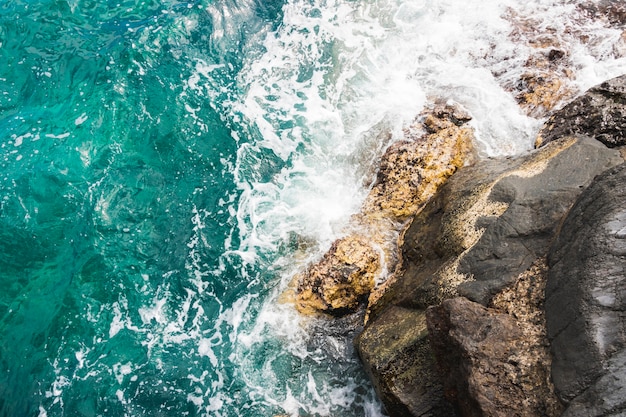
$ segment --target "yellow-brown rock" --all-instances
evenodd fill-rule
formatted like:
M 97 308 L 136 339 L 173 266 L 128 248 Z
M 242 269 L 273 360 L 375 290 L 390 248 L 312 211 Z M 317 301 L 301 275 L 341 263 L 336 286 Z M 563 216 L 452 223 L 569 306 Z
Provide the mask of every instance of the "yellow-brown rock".
M 365 237 L 357 235 L 350 235 L 334 242 L 329 250 L 320 261 L 309 266 L 299 280 L 296 304 L 300 312 L 311 313 L 317 311 L 324 311 L 338 314 L 356 309 L 361 299 L 369 294 L 374 286 L 376 278 L 380 273 L 381 265 L 380 254 Z
M 524 72 L 517 78 L 506 81 L 504 87 L 514 95 L 521 108 L 530 116 L 537 117 L 545 117 L 552 110 L 565 100 L 571 98 L 576 92 L 571 85 L 574 75 L 570 68 L 569 55 L 566 44 L 561 41 L 559 34 L 553 31 L 537 31 L 538 22 L 531 17 L 520 15 L 510 10 L 506 17 L 512 24 L 513 29 L 509 36 L 517 43 L 521 44 L 525 43 L 530 49 L 531 53 L 524 65 Z
M 383 155 L 376 180 L 359 214 L 354 216 L 350 227 L 351 233 L 335 242 L 321 260 L 311 265 L 301 274 L 297 276 L 296 305 L 299 311 L 305 313 L 323 312 L 338 315 L 354 311 L 366 300 L 374 288 L 386 279 L 386 275 L 394 270 L 398 259 L 398 236 L 406 221 L 419 212 L 442 184 L 459 168 L 473 159 L 473 130 L 465 123 L 471 119 L 466 113 L 451 105 L 437 105 L 427 114 L 421 116 L 419 125 L 406 130 L 406 140 L 392 144 Z M 423 133 L 416 138 L 411 132 L 417 130 Z
M 529 72 L 522 75 L 519 80 L 516 97 L 517 101 L 525 110 L 528 115 L 539 117 L 543 116 L 555 108 L 556 105 L 572 95 L 572 91 L 568 89 L 563 81 L 566 77 L 565 73 L 542 71 L 534 70 L 534 72 Z
M 404 220 L 417 213 L 420 207 L 433 196 L 436 191 L 459 167 L 463 166 L 470 152 L 473 135 L 472 128 L 461 125 L 469 120 L 467 115 L 450 106 L 436 109 L 434 113 L 426 116 L 423 123 L 429 133 L 417 140 L 395 143 L 391 145 L 383 157 L 376 182 L 364 204 L 364 212 L 369 213 L 377 213 L 393 219 Z

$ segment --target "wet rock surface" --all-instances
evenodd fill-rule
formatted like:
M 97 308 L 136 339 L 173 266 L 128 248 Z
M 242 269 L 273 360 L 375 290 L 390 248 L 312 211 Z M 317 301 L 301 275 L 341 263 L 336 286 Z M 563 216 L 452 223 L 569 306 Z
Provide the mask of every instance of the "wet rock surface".
M 585 12 L 588 17 L 594 19 L 605 19 L 612 24 L 626 24 L 626 4 L 622 2 L 618 2 L 611 0 L 601 0 L 599 1 L 591 2 L 587 1 L 578 3 L 577 7 Z
M 443 400 L 443 386 L 441 378 L 435 368 L 435 360 L 431 352 L 428 336 L 425 312 L 394 306 L 363 331 L 355 341 L 367 372 L 374 383 L 377 391 L 390 416 L 457 416 L 452 404 Z
M 546 314 L 548 334 L 552 346 L 554 383 L 560 398 L 568 405 L 564 416 L 603 416 L 624 415 L 626 411 L 626 321 L 626 165 L 622 164 L 598 177 L 584 193 L 569 213 L 550 252 L 549 259 L 550 270 L 546 293 Z
M 590 138 L 567 138 L 522 158 L 484 161 L 474 167 L 467 167 L 456 174 L 413 220 L 403 236 L 401 271 L 392 279 L 379 303 L 370 307 L 372 316 L 389 304 L 421 309 L 459 295 L 486 305 L 495 294 L 510 284 L 538 258 L 545 255 L 560 220 L 584 188 L 601 172 L 622 162 L 619 152 L 610 150 Z
M 359 304 L 369 293 L 374 286 L 375 280 L 381 271 L 381 262 L 379 253 L 365 237 L 356 235 L 350 235 L 334 242 L 329 250 L 320 261 L 310 266 L 306 273 L 305 279 L 300 284 L 298 295 L 298 301 L 301 311 L 324 311 L 339 315 L 356 310 Z
M 573 73 L 570 69 L 571 65 L 570 52 L 567 48 L 567 42 L 563 42 L 559 35 L 553 31 L 536 31 L 536 26 L 542 24 L 535 19 L 526 15 L 521 15 L 509 9 L 505 15 L 506 19 L 512 23 L 512 30 L 509 36 L 517 42 L 524 43 L 528 46 L 530 54 L 523 66 L 523 72 L 518 76 L 504 81 L 504 87 L 513 94 L 521 109 L 527 114 L 534 117 L 544 117 L 560 103 L 574 95 L 575 91 L 571 85 Z
M 363 216 L 382 216 L 402 221 L 417 213 L 424 203 L 430 199 L 441 185 L 460 167 L 466 164 L 471 156 L 471 142 L 473 138 L 473 130 L 468 126 L 463 126 L 472 119 L 468 114 L 455 106 L 447 105 L 437 105 L 432 111 L 425 115 L 422 124 L 427 134 L 415 140 L 392 143 L 382 158 L 376 180 L 364 204 Z
M 553 114 L 548 120 L 540 132 L 536 144 L 537 148 L 556 139 L 573 134 L 584 134 L 595 138 L 610 147 L 626 145 L 626 76 L 621 76 L 605 82 L 589 90 L 584 94 Z
M 377 284 L 387 276 L 383 272 L 395 269 L 398 259 L 397 237 L 407 219 L 416 214 L 455 171 L 473 158 L 472 142 L 473 130 L 465 124 L 471 119 L 465 112 L 452 105 L 437 105 L 421 118 L 419 125 L 405 131 L 407 140 L 392 144 L 383 155 L 379 172 L 360 213 L 355 215 L 348 234 L 335 242 L 321 260 L 312 264 L 297 278 L 296 305 L 300 312 L 309 314 L 319 312 L 335 315 L 341 315 L 353 312 L 366 301 Z
M 390 416 L 567 416 L 626 416 L 626 172 L 624 138 L 626 110 L 626 75 L 599 85 L 554 114 L 545 125 L 537 141 L 541 148 L 517 158 L 487 159 L 455 171 L 472 159 L 467 116 L 456 108 L 437 106 L 420 120 L 423 136 L 390 145 L 362 212 L 355 216 L 352 232 L 335 242 L 325 256 L 299 277 L 296 303 L 301 311 L 343 315 L 368 302 L 366 311 L 358 310 L 366 324 L 354 340 L 358 354 Z M 597 3 L 598 13 L 620 17 L 620 10 Z M 545 59 L 556 62 L 567 57 L 554 47 Z

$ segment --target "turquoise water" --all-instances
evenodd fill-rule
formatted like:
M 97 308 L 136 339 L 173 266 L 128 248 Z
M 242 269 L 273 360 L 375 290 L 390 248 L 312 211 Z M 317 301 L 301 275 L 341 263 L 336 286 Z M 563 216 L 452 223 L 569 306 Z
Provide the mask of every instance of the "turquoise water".
M 583 49 L 568 29 L 571 7 L 567 2 L 484 1 L 479 10 L 469 2 L 408 0 L 173 1 L 11 0 L 0 3 L 0 416 L 274 416 L 382 416 L 381 407 L 358 362 L 351 342 L 357 323 L 301 318 L 282 296 L 294 275 L 322 253 L 342 233 L 366 194 L 379 157 L 388 143 L 403 138 L 403 130 L 434 96 L 457 103 L 473 114 L 479 150 L 484 155 L 510 155 L 529 149 L 540 121 L 523 116 L 512 95 L 502 87 L 519 75 L 531 51 L 508 38 L 512 26 L 502 17 L 515 8 L 520 15 L 542 16 L 564 40 L 577 46 L 569 52 L 585 86 L 621 73 L 625 59 L 614 54 L 622 31 L 606 30 L 592 22 L 582 28 L 595 36 L 593 45 Z
M 299 398 L 313 383 L 325 403 L 334 383 L 344 389 L 347 380 L 364 381 L 353 359 L 338 358 L 335 364 L 289 353 L 284 340 L 269 337 L 241 345 L 236 333 L 255 326 L 263 301 L 279 281 L 275 258 L 290 251 L 288 243 L 258 250 L 249 259 L 240 251 L 242 237 L 236 207 L 248 183 L 267 182 L 289 163 L 260 148 L 244 159 L 237 156 L 245 144 L 255 144 L 261 134 L 232 109 L 246 88 L 237 78 L 247 59 L 264 51 L 250 39 L 280 24 L 282 4 L 278 2 L 221 3 L 164 1 L 5 1 L 0 7 L 0 134 L 2 138 L 0 166 L 0 416 L 181 416 L 186 415 L 269 416 L 289 408 L 288 397 Z M 364 398 L 372 402 L 367 386 L 338 400 L 338 415 L 363 414 Z M 347 378 L 328 378 L 328 368 L 337 366 L 347 373 Z M 296 405 L 305 416 L 316 412 Z

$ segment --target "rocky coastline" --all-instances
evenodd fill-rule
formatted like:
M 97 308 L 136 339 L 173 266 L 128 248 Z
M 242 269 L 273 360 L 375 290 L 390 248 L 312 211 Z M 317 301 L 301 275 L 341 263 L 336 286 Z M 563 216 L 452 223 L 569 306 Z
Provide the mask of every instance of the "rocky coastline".
M 318 263 L 311 265 L 297 277 L 296 306 L 301 312 L 341 316 L 364 311 L 364 327 L 355 340 L 356 349 L 389 416 L 615 416 L 626 415 L 626 242 L 626 75 L 601 83 L 552 114 L 537 137 L 535 150 L 515 158 L 479 159 L 471 148 L 473 134 L 466 122 L 471 119 L 460 107 L 437 103 L 419 117 L 406 141 L 392 146 L 382 158 L 380 172 L 361 213 L 355 216 L 348 235 L 337 241 Z

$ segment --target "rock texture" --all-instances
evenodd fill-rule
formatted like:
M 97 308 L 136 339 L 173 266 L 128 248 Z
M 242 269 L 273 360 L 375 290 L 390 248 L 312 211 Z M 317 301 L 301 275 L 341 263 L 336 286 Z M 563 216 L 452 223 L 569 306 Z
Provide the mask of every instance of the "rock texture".
M 577 7 L 585 12 L 588 18 L 597 19 L 605 19 L 610 23 L 615 25 L 626 24 L 626 5 L 622 2 L 618 2 L 611 0 L 601 0 L 599 1 L 584 1 L 577 4 Z
M 360 213 L 356 215 L 350 228 L 352 232 L 335 242 L 320 261 L 309 266 L 297 279 L 296 306 L 303 313 L 321 312 L 336 315 L 340 315 L 355 311 L 379 282 L 387 276 L 383 271 L 393 270 L 398 260 L 397 236 L 406 220 L 415 215 L 450 176 L 473 157 L 471 145 L 473 138 L 472 129 L 465 123 L 470 120 L 468 115 L 456 107 L 448 105 L 437 105 L 427 114 L 423 116 L 419 126 L 414 131 L 426 133 L 418 137 L 412 137 L 412 131 L 406 131 L 408 140 L 392 144 L 382 158 L 380 171 Z
M 566 218 L 549 256 L 550 273 L 546 291 L 546 314 L 548 333 L 552 346 L 553 358 L 553 376 L 558 395 L 568 406 L 563 416 L 613 416 L 626 415 L 626 165 L 622 164 L 598 177 L 583 194 Z
M 354 344 L 390 417 L 433 416 L 571 416 L 626 416 L 626 147 L 618 148 L 625 143 L 626 75 L 597 86 L 553 115 L 543 128 L 537 142 L 540 148 L 521 157 L 483 161 L 452 174 L 470 158 L 471 131 L 464 125 L 470 118 L 452 106 L 437 106 L 420 121 L 424 136 L 390 146 L 362 212 L 355 217 L 350 233 L 335 242 L 319 262 L 312 265 L 299 277 L 295 300 L 300 311 L 339 314 L 355 311 L 367 298 L 365 325 Z M 552 81 L 541 82 L 523 100 L 534 108 L 550 108 L 558 98 L 546 90 Z M 555 48 L 548 51 L 546 69 L 556 71 L 565 55 Z M 622 8 L 600 0 L 588 10 L 608 10 L 611 16 L 621 16 Z M 555 91 L 561 91 L 556 77 Z
M 510 284 L 538 258 L 546 254 L 559 221 L 582 191 L 597 174 L 623 161 L 617 151 L 612 151 L 592 139 L 581 137 L 561 140 L 539 151 L 515 160 L 491 160 L 461 170 L 413 220 L 403 236 L 401 272 L 392 279 L 378 306 L 371 306 L 373 316 L 382 306 L 393 304 L 423 309 L 459 294 L 471 300 L 487 305 L 492 296 Z
M 398 309 L 420 318 L 430 306 L 437 306 L 446 300 L 461 296 L 471 301 L 450 302 L 433 314 L 433 332 L 438 322 L 445 328 L 456 325 L 450 320 L 461 320 L 460 305 L 476 316 L 476 326 L 492 327 L 494 334 L 476 333 L 468 327 L 461 339 L 448 342 L 456 348 L 455 358 L 466 357 L 476 371 L 491 369 L 506 373 L 497 376 L 499 391 L 526 395 L 524 405 L 509 403 L 510 409 L 531 408 L 545 411 L 546 415 L 558 415 L 558 402 L 547 394 L 552 391 L 548 380 L 549 362 L 545 335 L 531 317 L 540 313 L 542 296 L 522 296 L 532 292 L 527 276 L 540 265 L 540 259 L 546 255 L 560 220 L 596 175 L 623 162 L 618 151 L 609 149 L 595 140 L 585 137 L 568 137 L 554 142 L 528 155 L 515 159 L 483 161 L 475 166 L 462 169 L 453 176 L 415 217 L 402 237 L 402 261 L 396 273 L 386 284 L 384 293 L 370 307 L 368 324 L 356 343 L 361 356 L 386 406 L 393 410 L 406 410 L 391 416 L 447 415 L 438 413 L 447 403 L 444 392 L 463 410 L 463 415 L 517 415 L 513 414 L 475 414 L 471 412 L 489 404 L 480 402 L 475 395 L 490 397 L 493 393 L 465 388 L 471 399 L 461 401 L 460 388 L 450 388 L 444 381 L 454 379 L 456 374 L 443 378 L 434 370 L 430 352 L 408 357 L 399 350 L 391 350 L 385 363 L 402 363 L 402 372 L 422 376 L 404 388 L 418 392 L 424 389 L 421 380 L 428 380 L 428 400 L 424 402 L 404 402 L 402 394 L 387 394 L 399 388 L 394 379 L 399 367 L 378 365 L 377 345 L 402 336 L 406 329 L 389 313 Z M 476 345 L 499 337 L 514 345 L 514 351 L 501 350 L 492 364 Z M 411 345 L 429 351 L 427 332 L 415 333 Z M 515 299 L 529 299 L 527 310 L 510 307 Z M 470 360 L 463 343 L 474 349 L 475 358 Z M 440 351 L 438 359 L 452 353 Z M 384 326 L 384 337 L 372 337 L 382 332 Z M 491 406 L 496 407 L 500 402 L 494 400 Z
M 626 76 L 621 76 L 605 82 L 589 90 L 585 94 L 571 102 L 551 116 L 539 134 L 536 144 L 537 148 L 561 137 L 573 134 L 584 134 L 595 138 L 610 147 L 626 145 Z
M 461 297 L 448 300 L 427 310 L 427 320 L 431 343 L 444 377 L 444 385 L 447 398 L 463 411 L 463 415 L 490 416 L 502 415 L 509 416 L 558 416 L 562 409 L 549 383 L 550 369 L 549 347 L 546 342 L 543 315 L 543 293 L 546 271 L 545 259 L 540 259 L 529 271 L 521 276 L 516 285 L 499 295 L 490 309 Z
M 513 9 L 509 9 L 504 16 L 511 23 L 512 30 L 509 36 L 515 43 L 528 45 L 529 56 L 522 68 L 521 74 L 517 77 L 503 77 L 503 87 L 512 93 L 520 106 L 527 114 L 536 117 L 544 117 L 564 100 L 572 97 L 575 92 L 571 85 L 574 73 L 569 69 L 572 65 L 567 48 L 567 42 L 563 42 L 558 33 L 544 30 L 539 31 L 535 29 L 542 24 L 533 17 L 516 13 Z M 497 78 L 499 74 L 495 74 Z
M 429 346 L 425 312 L 393 306 L 359 335 L 356 342 L 366 370 L 373 382 L 381 400 L 385 404 L 386 410 L 391 416 L 454 416 L 455 412 L 451 404 L 443 401 L 443 387 L 435 369 L 435 361 Z M 422 366 L 414 366 L 417 360 Z
M 441 305 L 429 308 L 427 312 L 428 327 L 436 354 L 443 372 L 446 376 L 444 384 L 447 397 L 463 411 L 463 415 L 480 416 L 556 416 L 561 407 L 546 387 L 546 371 L 536 358 L 527 358 L 528 345 L 523 328 L 513 316 L 490 309 L 461 297 L 444 301 Z
M 364 204 L 363 215 L 373 217 L 383 216 L 396 220 L 405 220 L 416 214 L 419 210 L 435 193 L 440 186 L 460 167 L 467 164 L 473 138 L 473 132 L 470 127 L 465 125 L 471 118 L 468 114 L 453 106 L 447 105 L 439 105 L 426 115 L 422 122 L 427 134 L 418 140 L 393 143 L 382 158 L 376 180 Z
M 512 73 L 503 68 L 492 72 L 494 76 L 516 99 L 523 111 L 534 117 L 545 117 L 550 115 L 552 111 L 579 94 L 575 82 L 578 77 L 578 66 L 571 58 L 576 54 L 572 47 L 578 44 L 594 44 L 594 30 L 604 28 L 621 31 L 621 35 L 605 40 L 604 49 L 605 53 L 617 59 L 626 56 L 626 5 L 623 1 L 607 0 L 579 0 L 571 3 L 569 13 L 572 24 L 564 26 L 555 25 L 536 15 L 529 15 L 516 7 L 508 8 L 502 17 L 511 23 L 510 39 L 518 45 L 525 45 L 528 56 L 522 66 L 516 67 L 519 71 Z M 500 63 L 520 58 L 513 55 L 498 59 Z M 575 131 L 593 136 L 590 131 L 585 132 Z
M 298 304 L 301 310 L 310 310 L 327 311 L 340 315 L 345 312 L 350 312 L 355 310 L 363 299 L 368 296 L 374 285 L 376 278 L 381 274 L 381 261 L 379 253 L 364 236 L 351 235 L 335 241 L 320 261 L 310 266 L 302 279 L 298 294 Z

